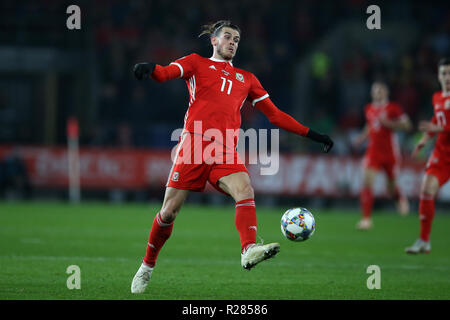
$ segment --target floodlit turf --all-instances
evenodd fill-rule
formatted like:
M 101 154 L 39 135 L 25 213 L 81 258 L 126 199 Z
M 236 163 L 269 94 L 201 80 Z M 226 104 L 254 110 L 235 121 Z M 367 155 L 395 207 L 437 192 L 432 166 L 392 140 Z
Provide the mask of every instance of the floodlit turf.
M 390 212 L 374 212 L 375 229 L 368 232 L 356 231 L 354 227 L 359 217 L 359 212 L 327 211 L 310 209 L 316 217 L 317 231 L 310 240 L 302 243 L 290 242 L 282 237 L 279 224 L 283 209 L 258 208 L 258 229 L 266 243 L 276 241 L 281 243 L 281 251 L 275 258 L 261 263 L 249 272 L 240 266 L 239 238 L 234 226 L 234 206 L 219 207 L 186 205 L 176 221 L 173 234 L 161 252 L 150 284 L 145 294 L 133 296 L 130 292 L 131 281 L 141 262 L 146 246 L 151 223 L 158 207 L 154 206 L 129 204 L 118 205 L 93 203 L 72 206 L 62 203 L 0 203 L 0 299 L 196 299 L 278 299 L 284 300 L 299 299 L 450 299 L 450 213 L 437 213 L 433 227 L 431 255 L 409 256 L 403 250 L 417 238 L 419 221 L 416 212 L 405 218 Z M 67 277 L 66 270 L 72 264 L 81 268 L 81 290 L 69 290 L 66 286 Z M 366 283 L 369 276 L 366 272 L 368 265 L 378 265 L 381 269 L 381 290 L 368 290 Z

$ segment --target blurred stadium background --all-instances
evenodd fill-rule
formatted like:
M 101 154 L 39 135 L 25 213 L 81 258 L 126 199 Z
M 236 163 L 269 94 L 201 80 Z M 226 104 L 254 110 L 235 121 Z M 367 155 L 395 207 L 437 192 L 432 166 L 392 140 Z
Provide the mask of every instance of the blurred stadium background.
M 189 1 L 189 5 L 176 1 L 108 1 L 2 0 L 0 7 L 0 198 L 11 200 L 36 199 L 68 199 L 67 121 L 74 116 L 79 123 L 81 199 L 99 199 L 117 202 L 161 200 L 170 166 L 170 150 L 176 144 L 170 138 L 172 131 L 183 126 L 188 94 L 183 81 L 173 81 L 163 84 L 136 81 L 132 74 L 132 66 L 138 61 L 153 61 L 163 65 L 192 52 L 210 57 L 211 49 L 207 40 L 197 38 L 202 24 L 221 19 L 230 19 L 242 28 L 243 34 L 235 65 L 256 74 L 278 107 L 292 115 L 302 123 L 332 136 L 336 143 L 331 155 L 322 155 L 317 145 L 286 132 L 280 132 L 281 171 L 275 176 L 262 176 L 250 166 L 258 203 L 267 205 L 298 204 L 317 207 L 346 206 L 357 208 L 361 176 L 360 163 L 364 150 L 352 148 L 351 141 L 364 125 L 363 108 L 370 100 L 369 89 L 374 79 L 384 79 L 389 85 L 391 98 L 401 104 L 416 125 L 419 120 L 431 118 L 432 113 L 431 96 L 439 87 L 436 64 L 439 58 L 450 53 L 450 13 L 448 7 L 433 1 L 393 1 L 377 2 L 381 9 L 381 30 L 368 30 L 366 9 L 372 2 L 364 0 L 321 1 L 225 1 L 218 3 L 205 0 Z M 404 160 L 399 179 L 400 186 L 411 198 L 416 199 L 429 149 L 424 151 L 419 160 L 410 160 L 409 155 L 419 133 L 398 134 Z M 247 104 L 243 109 L 243 128 L 272 128 L 262 113 L 256 112 Z M 81 7 L 81 30 L 68 30 L 66 7 L 75 3 Z M 189 201 L 202 203 L 230 201 L 210 188 L 207 194 L 191 194 Z M 384 178 L 379 176 L 375 193 L 380 197 L 379 206 L 393 206 L 384 195 Z M 439 194 L 438 209 L 447 208 L 450 200 L 450 185 L 446 185 Z M 412 211 L 417 207 L 417 201 L 412 201 Z
M 1 0 L 0 11 L 0 300 L 9 299 L 331 299 L 449 299 L 450 287 L 449 269 L 450 183 L 440 190 L 432 236 L 433 252 L 428 255 L 412 256 L 404 254 L 404 248 L 416 238 L 419 227 L 417 197 L 429 149 L 423 151 L 417 161 L 408 157 L 419 135 L 416 131 L 398 135 L 403 156 L 398 185 L 412 200 L 410 217 L 399 217 L 385 193 L 383 174 L 376 181 L 375 229 L 365 233 L 354 230 L 360 213 L 358 197 L 362 181 L 361 162 L 364 150 L 352 148 L 352 140 L 364 126 L 363 107 L 370 101 L 369 90 L 374 79 L 383 79 L 389 84 L 392 99 L 400 103 L 417 127 L 418 121 L 432 116 L 431 95 L 439 88 L 436 65 L 440 57 L 450 54 L 450 10 L 438 1 L 297 0 L 293 1 L 246 0 L 236 1 L 105 0 L 87 1 L 39 0 Z M 280 241 L 283 252 L 248 274 L 240 265 L 239 241 L 234 225 L 232 200 L 209 188 L 206 193 L 192 193 L 176 223 L 176 230 L 161 252 L 157 270 L 145 295 L 131 295 L 129 286 L 144 253 L 153 216 L 160 207 L 171 162 L 170 153 L 176 142 L 171 140 L 171 132 L 182 127 L 188 99 L 185 83 L 179 79 L 162 84 L 136 81 L 131 70 L 137 61 L 153 61 L 163 65 L 194 51 L 208 58 L 212 52 L 207 39 L 197 39 L 202 24 L 228 18 L 242 28 L 242 41 L 233 64 L 256 74 L 276 105 L 306 125 L 331 135 L 336 143 L 331 154 L 324 155 L 317 144 L 280 130 L 280 171 L 274 176 L 262 176 L 257 165 L 249 165 L 258 207 L 258 233 L 268 241 Z M 317 229 L 314 238 L 300 244 L 283 239 L 278 225 L 283 211 L 292 206 L 306 206 L 315 214 Z M 242 128 L 273 128 L 264 115 L 246 104 L 242 111 Z M 70 205 L 69 198 L 77 200 L 77 192 L 69 192 L 69 167 L 79 162 L 81 185 L 81 205 Z M 382 268 L 382 290 L 368 290 L 366 268 L 374 263 Z M 68 290 L 66 268 L 74 264 L 82 269 L 82 290 Z M 67 7 L 73 3 L 81 7 L 81 30 L 66 29 Z M 381 6 L 381 30 L 366 29 L 367 9 L 372 3 Z M 68 130 L 73 138 L 79 132 L 79 161 L 69 161 L 68 143 Z

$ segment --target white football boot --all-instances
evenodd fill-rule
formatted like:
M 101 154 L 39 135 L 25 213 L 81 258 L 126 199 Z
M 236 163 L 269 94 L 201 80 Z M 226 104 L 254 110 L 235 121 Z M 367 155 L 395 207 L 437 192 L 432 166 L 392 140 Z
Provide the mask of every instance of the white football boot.
M 428 253 L 430 253 L 431 249 L 431 244 L 429 241 L 427 242 L 421 239 L 417 239 L 413 245 L 412 246 L 405 249 L 405 252 L 409 254 Z
M 131 292 L 134 293 L 143 293 L 145 290 L 151 277 L 153 270 L 154 269 L 142 263 L 136 274 L 133 279 L 131 286 Z
M 266 245 L 262 244 L 252 244 L 247 247 L 245 251 L 241 255 L 241 264 L 243 268 L 249 270 L 253 267 L 260 262 L 270 258 L 274 256 L 279 252 L 280 248 L 280 243 L 271 243 Z
M 364 218 L 358 222 L 356 226 L 356 229 L 359 230 L 368 230 L 372 228 L 373 227 L 373 223 L 371 219 Z

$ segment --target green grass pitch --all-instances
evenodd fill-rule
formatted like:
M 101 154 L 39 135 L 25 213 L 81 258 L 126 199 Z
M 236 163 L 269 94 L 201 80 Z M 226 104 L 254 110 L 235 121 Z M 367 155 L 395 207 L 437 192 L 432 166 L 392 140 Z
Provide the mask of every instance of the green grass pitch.
M 433 226 L 431 254 L 412 256 L 404 254 L 404 248 L 412 243 L 418 235 L 419 222 L 416 211 L 407 217 L 401 217 L 393 212 L 374 212 L 375 228 L 368 232 L 355 231 L 355 224 L 359 217 L 359 211 L 348 212 L 341 210 L 311 210 L 316 218 L 317 229 L 312 238 L 302 243 L 290 242 L 281 235 L 279 221 L 285 208 L 258 208 L 258 234 L 267 242 L 281 242 L 281 251 L 276 257 L 260 264 L 249 272 L 240 266 L 240 246 L 238 234 L 234 226 L 234 206 L 203 206 L 185 205 L 176 221 L 173 234 L 161 252 L 150 284 L 145 294 L 131 295 L 130 284 L 145 252 L 149 230 L 158 207 L 149 205 L 88 203 L 73 205 L 62 203 L 32 202 L 27 203 L 0 203 L 0 299 L 98 299 L 239 300 L 368 299 L 450 299 L 450 215 L 437 212 Z M 65 272 L 69 265 L 78 265 L 81 271 L 81 290 L 69 290 L 65 284 L 70 275 Z M 368 265 L 379 265 L 381 272 L 381 289 L 368 290 Z

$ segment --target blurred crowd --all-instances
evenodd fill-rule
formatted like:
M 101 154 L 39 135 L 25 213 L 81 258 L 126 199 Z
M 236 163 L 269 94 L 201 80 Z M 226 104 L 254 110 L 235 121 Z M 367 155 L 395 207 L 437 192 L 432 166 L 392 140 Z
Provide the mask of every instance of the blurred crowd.
M 166 148 L 172 146 L 169 133 L 182 126 L 188 102 L 188 94 L 184 81 L 173 81 L 163 84 L 136 81 L 132 74 L 133 64 L 142 61 L 153 61 L 164 66 L 178 58 L 193 52 L 209 57 L 212 51 L 207 37 L 197 38 L 201 25 L 223 19 L 230 19 L 242 29 L 242 38 L 234 65 L 252 72 L 258 77 L 280 109 L 294 115 L 298 108 L 305 108 L 304 117 L 296 119 L 304 124 L 337 137 L 336 153 L 354 153 L 348 136 L 364 127 L 363 107 L 370 101 L 370 86 L 373 81 L 381 78 L 389 84 L 391 98 L 399 102 L 415 123 L 420 119 L 431 117 L 431 95 L 438 88 L 436 64 L 440 57 L 449 54 L 450 12 L 432 4 L 401 0 L 381 3 L 383 25 L 393 21 L 418 26 L 412 46 L 401 52 L 392 44 L 372 49 L 355 42 L 342 61 L 334 61 L 332 53 L 336 48 L 314 52 L 317 43 L 344 21 L 356 21 L 365 29 L 366 9 L 371 3 L 365 0 L 321 1 L 306 0 L 292 1 L 249 0 L 216 2 L 203 0 L 184 2 L 164 0 L 141 1 L 97 0 L 89 3 L 89 10 L 82 12 L 90 25 L 83 31 L 90 33 L 97 67 L 96 74 L 98 84 L 96 92 L 97 107 L 92 114 L 94 126 L 87 130 L 82 130 L 82 145 Z M 308 104 L 299 106 L 293 98 L 296 87 L 297 66 L 310 56 L 310 98 Z M 243 110 L 243 127 L 272 128 L 264 116 L 247 105 Z M 319 151 L 309 144 L 299 143 L 292 137 L 286 139 L 282 135 L 282 150 Z M 46 0 L 41 2 L 48 5 L 54 1 Z
M 141 61 L 153 61 L 164 66 L 182 56 L 195 52 L 208 57 L 213 53 L 207 37 L 197 38 L 201 25 L 223 19 L 230 19 L 242 29 L 241 41 L 234 65 L 253 72 L 276 100 L 279 107 L 288 112 L 292 111 L 291 94 L 292 87 L 293 67 L 301 53 L 306 52 L 313 39 L 327 30 L 327 21 L 333 13 L 332 7 L 316 20 L 310 18 L 308 11 L 318 13 L 311 1 L 288 1 L 275 6 L 273 1 L 227 1 L 218 5 L 214 2 L 197 0 L 189 2 L 189 6 L 184 6 L 176 1 L 134 1 L 125 3 L 118 1 L 96 2 L 95 26 L 96 48 L 101 66 L 102 87 L 98 117 L 101 121 L 94 135 L 96 144 L 129 144 L 144 146 L 164 147 L 168 146 L 167 132 L 183 126 L 183 121 L 187 106 L 187 91 L 182 81 L 174 81 L 162 85 L 153 83 L 140 83 L 132 79 L 131 69 L 134 63 Z M 244 110 L 243 126 L 252 121 L 255 116 L 247 106 Z
M 345 153 L 354 152 L 347 136 L 364 126 L 363 108 L 370 100 L 370 84 L 378 78 L 389 84 L 391 98 L 399 102 L 415 123 L 421 118 L 431 116 L 431 93 L 439 88 L 436 75 L 436 63 L 440 57 L 449 53 L 450 13 L 433 6 L 415 5 L 408 1 L 382 4 L 383 24 L 395 20 L 420 26 L 419 35 L 407 52 L 397 52 L 394 45 L 379 48 L 364 48 L 356 43 L 341 63 L 337 65 L 328 52 L 317 52 L 311 60 L 311 99 L 309 105 L 295 106 L 292 92 L 296 90 L 294 83 L 296 67 L 322 37 L 343 21 L 365 18 L 365 8 L 370 4 L 366 1 L 351 0 L 345 1 L 284 1 L 275 4 L 271 1 L 227 1 L 218 6 L 213 1 L 189 1 L 188 7 L 173 1 L 130 1 L 96 1 L 95 24 L 96 53 L 101 66 L 100 107 L 97 114 L 98 126 L 89 143 L 104 145 L 123 145 L 163 147 L 169 146 L 168 132 L 181 127 L 187 105 L 187 91 L 182 80 L 164 84 L 142 83 L 133 80 L 131 70 L 134 63 L 141 61 L 152 61 L 165 65 L 178 58 L 193 52 L 209 57 L 212 51 L 207 38 L 197 38 L 201 24 L 228 18 L 242 28 L 242 39 L 234 64 L 256 74 L 278 107 L 294 116 L 297 108 L 307 108 L 306 117 L 298 120 L 306 125 L 334 135 L 338 140 L 336 152 Z M 243 110 L 243 127 L 272 127 L 262 115 L 247 106 Z M 282 149 L 312 151 L 309 144 L 299 144 L 292 138 L 282 140 Z

